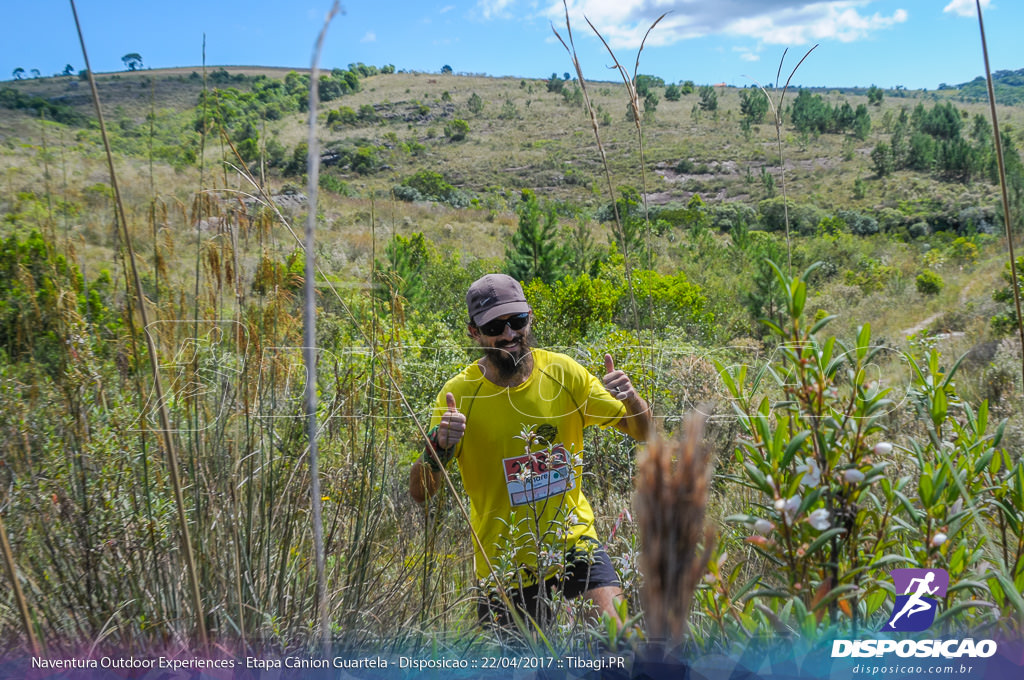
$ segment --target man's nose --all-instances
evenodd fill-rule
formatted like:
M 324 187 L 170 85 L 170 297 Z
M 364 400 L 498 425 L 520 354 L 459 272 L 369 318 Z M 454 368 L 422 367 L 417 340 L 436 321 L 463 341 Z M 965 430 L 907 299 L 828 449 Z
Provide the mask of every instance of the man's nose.
M 511 329 L 510 325 L 506 322 L 503 329 L 501 336 L 504 339 L 508 339 L 510 340 L 516 338 L 516 332 Z

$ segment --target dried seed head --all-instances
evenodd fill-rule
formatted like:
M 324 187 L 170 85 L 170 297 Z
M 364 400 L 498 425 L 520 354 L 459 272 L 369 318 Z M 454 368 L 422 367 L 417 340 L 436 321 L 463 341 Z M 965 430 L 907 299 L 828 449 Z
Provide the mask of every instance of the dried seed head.
M 656 439 L 650 441 L 638 464 L 634 505 L 641 540 L 640 569 L 644 576 L 643 600 L 650 639 L 681 643 L 687 631 L 687 620 L 694 592 L 704 574 L 715 539 L 713 530 L 705 529 L 704 523 L 713 457 L 709 448 L 703 442 L 704 417 L 692 415 L 687 419 L 684 434 L 671 441 Z

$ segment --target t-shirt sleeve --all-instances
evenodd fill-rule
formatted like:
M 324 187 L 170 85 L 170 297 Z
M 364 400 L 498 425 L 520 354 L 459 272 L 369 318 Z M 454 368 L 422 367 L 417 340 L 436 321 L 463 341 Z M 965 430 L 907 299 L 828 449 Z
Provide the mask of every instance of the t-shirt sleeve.
M 585 425 L 598 425 L 603 427 L 616 424 L 626 415 L 626 409 L 624 404 L 609 393 L 598 378 L 586 371 L 583 367 L 579 365 L 579 370 L 582 374 L 582 399 Z

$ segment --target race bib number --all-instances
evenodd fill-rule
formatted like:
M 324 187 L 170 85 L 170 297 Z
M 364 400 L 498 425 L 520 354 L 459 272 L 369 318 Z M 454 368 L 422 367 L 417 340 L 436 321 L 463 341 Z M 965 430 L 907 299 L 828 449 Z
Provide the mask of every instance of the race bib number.
M 569 456 L 563 445 L 556 445 L 550 449 L 503 459 L 505 476 L 510 502 L 513 507 L 544 500 L 553 496 L 559 495 L 575 488 L 575 473 L 569 462 Z

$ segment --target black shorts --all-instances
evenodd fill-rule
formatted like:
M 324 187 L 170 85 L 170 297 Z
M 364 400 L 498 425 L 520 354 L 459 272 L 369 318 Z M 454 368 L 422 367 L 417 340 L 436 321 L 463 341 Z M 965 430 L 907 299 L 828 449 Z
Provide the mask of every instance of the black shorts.
M 566 555 L 566 567 L 564 573 L 544 581 L 544 596 L 540 597 L 540 584 L 507 587 L 506 593 L 519 614 L 527 614 L 542 625 L 548 624 L 552 614 L 549 604 L 554 591 L 561 591 L 567 599 L 575 598 L 594 588 L 609 586 L 622 587 L 606 550 L 600 547 L 589 549 L 576 548 Z M 481 597 L 477 604 L 479 622 L 485 626 L 509 627 L 512 622 L 507 608 L 496 591 Z

